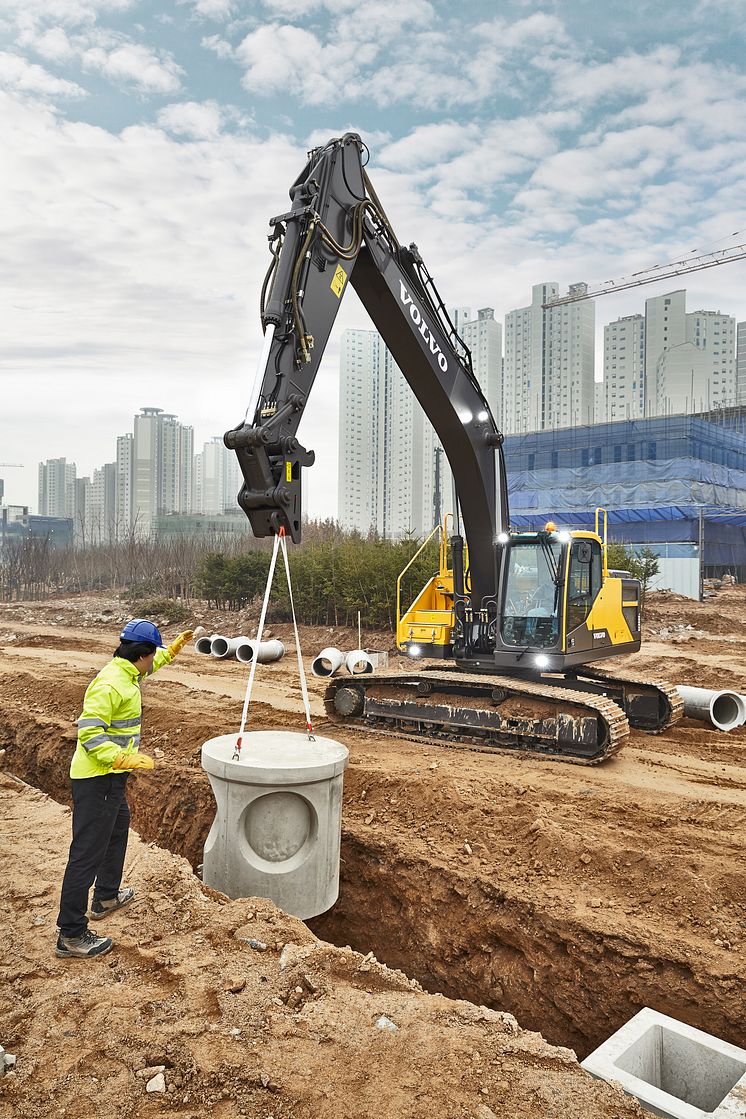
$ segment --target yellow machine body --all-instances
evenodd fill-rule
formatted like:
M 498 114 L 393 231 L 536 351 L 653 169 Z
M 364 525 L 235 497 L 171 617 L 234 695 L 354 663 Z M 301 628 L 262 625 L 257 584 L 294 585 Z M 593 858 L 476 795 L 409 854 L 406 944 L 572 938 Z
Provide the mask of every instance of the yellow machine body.
M 536 665 L 549 671 L 559 671 L 584 662 L 633 651 L 640 648 L 640 583 L 626 573 L 608 572 L 604 510 L 597 511 L 596 531 L 558 532 L 552 523 L 539 533 L 514 533 L 506 540 L 497 614 L 493 629 L 496 669 L 480 658 L 481 671 L 510 671 L 514 661 L 521 671 Z M 434 531 L 440 532 L 439 569 L 407 609 L 398 613 L 397 646 L 409 655 L 443 659 L 453 657 L 457 627 L 454 606 L 453 573 L 448 563 L 446 524 Z M 536 588 L 536 570 L 521 565 L 522 555 L 542 554 L 551 551 L 554 574 L 545 588 Z M 536 601 L 537 591 L 546 590 L 554 599 L 551 625 L 542 617 L 540 626 L 519 614 L 543 614 L 528 607 Z M 603 536 L 599 530 L 599 512 L 604 514 Z

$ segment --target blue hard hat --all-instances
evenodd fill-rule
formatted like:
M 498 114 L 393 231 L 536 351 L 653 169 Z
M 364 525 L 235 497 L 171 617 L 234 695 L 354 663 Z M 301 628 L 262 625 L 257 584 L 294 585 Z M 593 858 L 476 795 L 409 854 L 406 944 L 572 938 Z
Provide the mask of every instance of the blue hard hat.
M 120 640 L 136 642 L 147 642 L 159 647 L 164 645 L 159 631 L 156 625 L 150 621 L 143 619 L 133 619 L 125 625 L 120 635 Z

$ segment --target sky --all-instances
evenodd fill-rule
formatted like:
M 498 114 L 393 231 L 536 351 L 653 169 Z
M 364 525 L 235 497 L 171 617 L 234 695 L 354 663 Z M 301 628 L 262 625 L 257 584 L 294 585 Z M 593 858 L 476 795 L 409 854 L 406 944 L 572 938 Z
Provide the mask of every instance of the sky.
M 497 318 L 531 301 L 531 285 L 547 281 L 597 284 L 687 255 L 746 241 L 746 31 L 742 0 L 471 0 L 172 0 L 0 0 L 0 462 L 24 463 L 24 469 L 1 468 L 7 502 L 37 506 L 37 462 L 66 455 L 82 476 L 115 457 L 115 441 L 143 405 L 161 407 L 195 428 L 195 450 L 242 419 L 261 346 L 259 291 L 266 268 L 268 220 L 288 207 L 288 188 L 305 164 L 307 149 L 351 129 L 360 133 L 371 151 L 368 172 L 401 243 L 416 242 L 448 306 L 494 307 Z M 313 516 L 336 516 L 339 337 L 345 327 L 373 328 L 353 291 L 348 290 L 298 435 L 318 456 L 307 476 L 307 511 Z M 716 309 L 746 320 L 746 261 L 605 298 L 596 302 L 596 325 L 643 310 L 646 296 L 686 286 L 688 309 Z

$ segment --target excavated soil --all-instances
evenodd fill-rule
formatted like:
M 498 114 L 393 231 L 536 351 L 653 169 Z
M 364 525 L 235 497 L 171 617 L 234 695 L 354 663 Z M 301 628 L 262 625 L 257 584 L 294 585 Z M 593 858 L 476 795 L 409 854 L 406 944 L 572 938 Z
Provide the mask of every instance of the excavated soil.
M 627 1116 L 640 1112 L 612 1089 L 589 1080 L 566 1054 L 515 1028 L 493 1011 L 514 1014 L 520 1026 L 584 1056 L 645 1004 L 740 1045 L 746 1044 L 743 946 L 746 941 L 746 729 L 724 734 L 687 719 L 657 738 L 634 732 L 619 756 L 596 768 L 458 750 L 323 725 L 322 681 L 310 683 L 317 728 L 347 744 L 351 761 L 345 777 L 340 898 L 331 911 L 306 926 L 255 900 L 231 902 L 201 886 L 194 874 L 213 815 L 212 793 L 199 761 L 204 740 L 237 729 L 248 669 L 188 651 L 145 686 L 144 746 L 157 758 L 157 769 L 129 781 L 134 826 L 147 847 L 133 838 L 128 869 L 140 901 L 111 919 L 117 950 L 94 964 L 55 960 L 52 952 L 58 890 L 69 837 L 67 772 L 82 695 L 91 677 L 112 653 L 122 604 L 92 599 L 0 607 L 0 741 L 4 769 L 54 800 L 6 778 L 1 786 L 4 880 L 14 885 L 0 896 L 11 947 L 0 964 L 0 1043 L 19 1057 L 16 1075 L 0 1080 L 0 1113 L 87 1119 L 98 1092 L 106 1098 L 99 1110 L 124 1115 L 313 1116 Z M 645 652 L 623 660 L 624 669 L 689 684 L 746 689 L 746 589 L 733 588 L 700 605 L 668 595 L 650 596 Z M 292 656 L 258 670 L 249 728 L 303 728 L 296 665 Z M 320 629 L 302 635 L 308 664 L 321 645 L 357 646 L 357 633 Z M 141 1069 L 165 1064 L 166 1095 L 145 1094 Z M 210 631 L 245 632 L 251 622 L 212 615 L 198 617 Z M 280 968 L 282 943 L 297 945 L 299 965 Z M 374 1028 L 381 1013 L 400 1026 L 396 1032 Z M 268 943 L 266 952 L 251 951 L 237 935 Z M 387 648 L 386 634 L 376 634 L 368 646 Z M 228 980 L 247 983 L 238 993 L 225 989 Z M 290 650 L 287 628 L 274 627 Z

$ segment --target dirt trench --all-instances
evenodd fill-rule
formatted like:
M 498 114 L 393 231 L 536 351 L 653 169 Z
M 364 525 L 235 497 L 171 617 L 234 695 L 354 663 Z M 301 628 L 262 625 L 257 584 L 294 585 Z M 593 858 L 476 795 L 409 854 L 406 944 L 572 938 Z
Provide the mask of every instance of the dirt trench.
M 602 878 L 571 900 L 562 879 L 585 874 L 587 868 L 570 838 L 563 840 L 564 859 L 548 877 L 547 808 L 538 807 L 535 787 L 497 783 L 485 794 L 500 799 L 501 817 L 480 805 L 480 816 L 499 830 L 491 847 L 475 845 L 481 859 L 453 838 L 452 818 L 474 831 L 474 787 L 465 786 L 455 807 L 444 790 L 461 788 L 462 773 L 479 773 L 485 761 L 469 756 L 462 763 L 449 757 L 423 765 L 422 749 L 404 744 L 379 773 L 370 742 L 358 753 L 354 736 L 346 782 L 339 903 L 308 925 L 318 937 L 368 953 L 419 981 L 428 990 L 511 1012 L 524 1027 L 540 1031 L 550 1042 L 573 1047 L 581 1058 L 646 1004 L 743 1046 L 746 1009 L 738 952 L 731 947 L 712 951 L 712 921 L 698 914 L 695 923 L 702 936 L 684 936 L 664 892 L 657 900 L 653 891 L 643 912 L 622 908 L 612 859 Z M 202 741 L 234 728 L 235 714 L 230 703 L 218 708 L 178 684 L 153 689 L 145 716 L 150 748 L 171 747 L 156 780 L 131 779 L 129 796 L 135 829 L 144 838 L 185 857 L 196 868 L 215 809 L 212 794 L 198 757 Z M 69 803 L 67 764 L 76 737 L 73 722 L 86 680 L 85 673 L 61 690 L 22 673 L 6 679 L 0 706 L 0 748 L 6 748 L 5 768 L 63 803 Z M 743 875 L 724 871 L 722 882 L 711 881 L 707 889 L 721 902 L 722 924 L 745 931 L 730 897 L 743 897 Z M 557 813 L 566 786 L 609 780 L 618 770 L 581 778 L 574 767 L 564 766 L 548 786 L 558 785 Z M 588 796 L 583 830 L 593 831 L 598 819 L 614 832 L 614 806 L 595 807 Z M 266 726 L 282 725 L 283 715 L 260 705 L 255 716 Z M 515 761 L 506 772 L 531 779 L 536 768 Z M 662 837 L 674 822 L 660 805 L 656 811 Z M 737 805 L 718 805 L 735 823 L 745 815 Z M 686 911 L 698 889 L 698 871 L 692 875 L 691 895 L 679 899 Z M 371 816 L 371 806 L 385 789 L 387 804 Z M 640 881 L 650 877 L 652 862 L 640 869 Z

